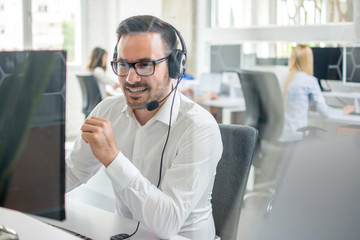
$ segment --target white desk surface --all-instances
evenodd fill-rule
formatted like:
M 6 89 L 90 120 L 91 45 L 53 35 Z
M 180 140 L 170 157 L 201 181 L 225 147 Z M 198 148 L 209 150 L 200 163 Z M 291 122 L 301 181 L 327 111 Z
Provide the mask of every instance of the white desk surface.
M 224 97 L 220 97 L 217 99 L 211 99 L 200 102 L 201 105 L 209 106 L 213 107 L 226 108 L 240 108 L 245 110 L 245 102 L 244 98 L 234 98 Z
M 24 214 L 20 212 L 0 207 L 0 224 L 12 229 L 18 233 L 19 239 L 24 240 L 38 240 L 42 239 L 61 240 L 76 240 L 81 239 L 73 235 L 53 227 L 36 219 L 31 216 Z
M 341 125 L 359 125 L 360 127 L 360 115 L 350 115 L 338 116 L 334 116 L 330 118 L 325 118 L 327 119 L 322 118 L 319 113 L 315 112 L 309 112 L 309 118 L 316 119 L 320 119 L 327 122 L 332 123 L 340 124 Z
M 321 93 L 325 96 L 334 97 L 351 98 L 360 98 L 360 93 L 358 92 L 343 92 L 335 91 L 331 91 L 329 92 L 323 92 Z
M 113 213 L 94 207 L 73 199 L 66 198 L 66 221 L 58 221 L 50 219 L 28 215 L 15 211 L 3 208 L 0 208 L 0 224 L 13 229 L 17 232 L 20 240 L 37 240 L 41 239 L 62 240 L 74 240 L 81 239 L 72 234 L 66 232 L 55 227 L 48 225 L 47 223 L 78 233 L 94 240 L 102 240 L 110 239 L 111 236 L 121 233 L 126 233 L 130 234 L 134 232 L 138 222 L 127 219 Z M 146 240 L 158 239 L 155 235 L 150 232 L 144 225 L 140 224 L 139 230 L 135 235 L 131 237 L 132 240 L 141 239 L 148 239 Z M 184 240 L 185 238 L 179 236 L 175 236 L 170 240 Z

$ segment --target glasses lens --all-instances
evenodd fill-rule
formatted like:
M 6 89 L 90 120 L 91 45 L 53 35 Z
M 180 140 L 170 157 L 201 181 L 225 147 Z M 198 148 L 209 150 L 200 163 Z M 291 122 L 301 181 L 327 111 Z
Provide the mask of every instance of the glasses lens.
M 148 76 L 153 74 L 154 70 L 154 65 L 153 61 L 142 61 L 137 63 L 136 62 L 135 67 L 136 69 L 138 74 L 144 76 Z
M 119 62 L 115 65 L 117 65 L 117 74 L 121 76 L 126 76 L 128 73 L 129 69 L 129 65 L 127 63 L 121 62 Z
M 134 64 L 125 62 L 111 62 L 113 70 L 118 76 L 122 76 L 123 77 L 128 75 L 129 71 L 129 69 L 133 66 L 137 74 L 141 76 L 149 76 L 153 74 L 154 73 L 155 65 L 154 61 L 141 61 Z

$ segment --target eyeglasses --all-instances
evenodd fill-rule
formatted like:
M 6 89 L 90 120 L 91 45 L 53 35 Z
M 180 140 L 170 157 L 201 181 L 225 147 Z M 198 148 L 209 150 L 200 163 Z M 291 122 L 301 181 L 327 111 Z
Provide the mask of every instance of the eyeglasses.
M 142 60 L 137 62 L 131 63 L 127 62 L 123 60 L 115 60 L 111 61 L 111 65 L 113 70 L 115 74 L 121 77 L 123 77 L 127 76 L 131 67 L 133 67 L 136 73 L 140 76 L 150 76 L 154 74 L 155 70 L 155 65 L 164 61 L 168 59 L 169 57 L 168 55 L 167 57 L 161 58 L 157 60 L 153 61 L 149 60 Z

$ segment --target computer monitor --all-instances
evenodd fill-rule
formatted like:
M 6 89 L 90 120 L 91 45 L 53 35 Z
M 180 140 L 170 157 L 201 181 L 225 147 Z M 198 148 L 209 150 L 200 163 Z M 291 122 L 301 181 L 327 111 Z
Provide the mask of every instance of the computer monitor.
M 321 89 L 324 90 L 324 88 L 321 83 L 321 80 L 335 80 L 342 81 L 343 55 L 343 48 L 329 47 L 312 47 L 313 56 L 314 72 L 314 76 L 318 79 Z
M 256 58 L 256 65 L 261 66 L 276 66 L 274 65 L 287 66 L 288 64 L 288 58 Z
M 0 206 L 32 214 L 59 220 L 63 220 L 65 216 L 64 204 L 65 184 L 65 92 L 66 70 L 66 51 L 24 51 L 0 52 Z
M 217 72 L 234 71 L 240 69 L 241 65 L 242 51 L 242 45 L 240 44 L 233 44 L 231 45 L 211 45 L 210 48 L 210 72 Z
M 360 46 L 356 46 L 358 47 L 345 47 L 345 65 L 344 82 L 347 83 L 356 84 L 360 84 Z
M 199 90 L 199 95 L 205 94 L 211 92 L 215 93 L 220 94 L 222 82 L 222 73 L 202 73 L 200 78 L 198 90 Z

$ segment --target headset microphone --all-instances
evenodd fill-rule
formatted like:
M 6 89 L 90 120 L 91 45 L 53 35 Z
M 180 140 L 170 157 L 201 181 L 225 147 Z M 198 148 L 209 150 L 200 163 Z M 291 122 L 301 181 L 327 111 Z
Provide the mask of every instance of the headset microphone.
M 146 104 L 146 107 L 148 111 L 152 111 L 159 107 L 159 103 L 161 103 L 165 98 L 164 99 L 159 102 L 160 101 L 152 101 Z
M 177 83 L 173 89 L 172 87 L 172 89 L 163 99 L 159 101 L 155 100 L 147 103 L 146 106 L 146 107 L 148 111 L 152 111 L 159 107 L 160 103 L 164 101 L 173 91 L 177 89 L 178 83 L 179 85 L 181 78 L 182 80 L 182 76 L 177 82 Z

